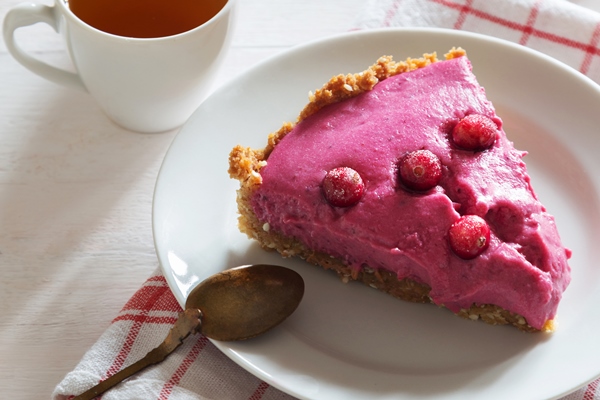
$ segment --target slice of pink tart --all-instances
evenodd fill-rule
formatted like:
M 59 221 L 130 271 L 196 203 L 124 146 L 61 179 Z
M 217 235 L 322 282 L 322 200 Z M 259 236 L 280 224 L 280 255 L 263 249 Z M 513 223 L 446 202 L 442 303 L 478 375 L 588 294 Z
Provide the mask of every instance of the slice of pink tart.
M 288 123 L 270 136 L 265 149 L 257 150 L 236 146 L 230 154 L 230 176 L 240 181 L 238 200 L 240 230 L 259 242 L 263 248 L 280 252 L 284 256 L 296 256 L 336 272 L 344 281 L 357 280 L 404 300 L 434 303 L 466 318 L 497 324 L 511 324 L 525 331 L 552 331 L 558 304 L 570 280 L 569 251 L 563 247 L 553 218 L 535 196 L 522 157 L 526 154 L 514 148 L 502 128 L 502 123 L 471 70 L 471 65 L 462 49 L 452 49 L 442 61 L 432 54 L 398 63 L 384 56 L 362 73 L 336 76 L 315 93 L 294 124 Z

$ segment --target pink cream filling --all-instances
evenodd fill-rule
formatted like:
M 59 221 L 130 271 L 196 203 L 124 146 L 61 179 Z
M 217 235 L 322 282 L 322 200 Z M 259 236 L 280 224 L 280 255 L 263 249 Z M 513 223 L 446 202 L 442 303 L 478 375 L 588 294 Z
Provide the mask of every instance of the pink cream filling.
M 338 257 L 355 269 L 366 265 L 395 272 L 400 280 L 407 277 L 431 286 L 431 300 L 456 312 L 473 304 L 494 304 L 524 316 L 531 326 L 540 329 L 546 321 L 554 318 L 559 301 L 570 280 L 569 251 L 562 246 L 553 218 L 536 198 L 522 158 L 525 153 L 515 150 L 502 129 L 502 123 L 471 70 L 471 64 L 465 56 L 385 79 L 370 91 L 348 100 L 328 106 L 300 123 L 278 144 L 261 171 L 263 182 L 253 198 L 253 209 L 259 220 L 269 223 L 271 229 L 296 238 L 310 248 Z M 418 149 L 428 149 L 439 157 L 443 165 L 442 179 L 437 187 L 424 193 L 408 192 L 397 181 L 397 164 L 402 155 Z M 492 231 L 489 248 L 474 260 L 463 260 L 453 253 L 448 243 L 447 230 L 461 215 L 477 214 L 487 221 Z M 479 153 L 457 149 L 450 141 L 449 130 L 458 120 L 472 113 L 483 114 L 493 119 L 499 127 L 499 135 L 493 147 Z M 332 207 L 322 196 L 321 182 L 328 170 L 345 165 L 359 172 L 366 186 L 364 196 L 358 204 L 347 208 Z

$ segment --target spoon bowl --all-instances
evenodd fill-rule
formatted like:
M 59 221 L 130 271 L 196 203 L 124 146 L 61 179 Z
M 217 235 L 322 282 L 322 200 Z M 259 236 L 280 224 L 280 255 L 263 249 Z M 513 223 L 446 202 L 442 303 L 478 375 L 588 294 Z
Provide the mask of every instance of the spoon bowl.
M 261 334 L 279 324 L 295 311 L 303 296 L 304 290 L 304 284 L 300 275 L 293 270 L 277 266 L 261 264 L 262 265 L 244 266 L 227 270 L 212 276 L 202 282 L 192 290 L 186 301 L 185 309 L 198 309 L 202 310 L 202 323 L 201 332 L 206 336 L 214 340 L 225 341 L 244 340 Z

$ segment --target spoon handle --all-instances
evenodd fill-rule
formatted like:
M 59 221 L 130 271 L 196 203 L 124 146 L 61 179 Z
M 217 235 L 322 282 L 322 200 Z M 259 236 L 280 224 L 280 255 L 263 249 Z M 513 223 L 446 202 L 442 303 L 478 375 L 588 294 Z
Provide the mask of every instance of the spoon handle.
M 182 344 L 184 339 L 192 333 L 200 332 L 201 322 L 201 310 L 190 308 L 180 313 L 176 322 L 163 342 L 140 360 L 116 373 L 75 398 L 72 400 L 90 400 L 98 396 L 127 378 L 135 374 L 145 368 L 151 365 L 156 364 L 162 361 L 177 348 Z

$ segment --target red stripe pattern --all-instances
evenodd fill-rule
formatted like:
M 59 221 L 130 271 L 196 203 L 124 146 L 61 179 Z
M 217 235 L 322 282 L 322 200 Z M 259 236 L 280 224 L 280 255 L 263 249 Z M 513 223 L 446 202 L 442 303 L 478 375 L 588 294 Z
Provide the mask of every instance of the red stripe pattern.
M 600 83 L 600 14 L 566 0 L 371 0 L 357 24 L 358 29 L 396 26 L 411 27 L 431 27 L 448 28 L 469 31 L 490 35 L 520 44 L 545 53 L 563 62 Z
M 599 394 L 598 389 L 598 385 L 599 387 L 600 380 L 596 380 L 591 383 L 584 389 L 579 391 L 582 392 L 583 390 L 583 399 L 586 400 L 594 400 L 598 399 Z
M 131 399 L 181 400 L 204 399 L 243 400 L 293 400 L 293 398 L 255 377 L 237 365 L 216 348 L 207 338 L 200 334 L 187 338 L 184 344 L 159 365 L 150 367 L 104 394 L 102 400 Z M 58 386 L 54 394 L 54 400 L 66 400 L 88 388 L 142 357 L 162 341 L 176 320 L 181 309 L 163 277 L 157 270 L 125 305 L 99 340 L 86 354 L 80 363 Z
M 198 357 L 204 347 L 209 343 L 207 338 L 202 336 L 194 345 L 192 349 L 185 357 L 183 361 L 179 366 L 175 372 L 171 377 L 164 385 L 159 395 L 159 399 L 163 400 L 167 400 L 171 394 L 174 387 L 178 385 L 185 374 L 190 367 Z

